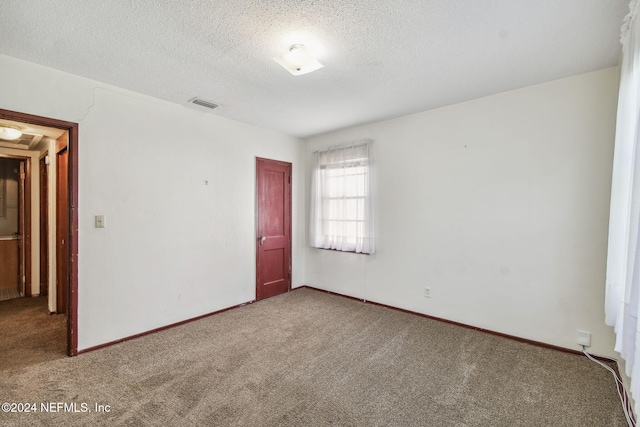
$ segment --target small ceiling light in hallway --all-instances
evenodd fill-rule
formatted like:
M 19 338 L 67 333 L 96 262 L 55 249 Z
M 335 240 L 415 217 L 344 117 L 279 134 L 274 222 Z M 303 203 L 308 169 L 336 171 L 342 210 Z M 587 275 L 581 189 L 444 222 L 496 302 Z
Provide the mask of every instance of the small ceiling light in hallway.
M 306 74 L 317 70 L 325 66 L 315 59 L 304 45 L 300 44 L 295 44 L 290 47 L 289 52 L 279 57 L 272 58 L 281 65 L 294 76 Z
M 0 125 L 0 139 L 9 140 L 11 141 L 19 138 L 22 136 L 22 132 L 17 128 L 12 126 L 2 125 Z

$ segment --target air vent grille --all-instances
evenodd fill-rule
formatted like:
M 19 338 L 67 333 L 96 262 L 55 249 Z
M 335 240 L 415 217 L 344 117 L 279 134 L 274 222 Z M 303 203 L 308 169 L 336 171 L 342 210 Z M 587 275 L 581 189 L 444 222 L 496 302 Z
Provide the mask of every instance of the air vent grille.
M 190 102 L 197 105 L 207 108 L 212 109 L 219 107 L 219 105 L 209 101 L 196 97 L 188 101 Z

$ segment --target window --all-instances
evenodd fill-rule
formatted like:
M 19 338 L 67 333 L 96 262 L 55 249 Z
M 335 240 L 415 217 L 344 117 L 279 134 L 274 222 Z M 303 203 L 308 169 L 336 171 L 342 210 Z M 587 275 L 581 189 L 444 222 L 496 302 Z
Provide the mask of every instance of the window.
M 311 246 L 319 248 L 371 254 L 375 252 L 373 229 L 373 222 L 371 182 L 371 141 L 367 141 L 349 145 L 331 148 L 314 152 L 314 162 L 312 176 L 310 234 Z

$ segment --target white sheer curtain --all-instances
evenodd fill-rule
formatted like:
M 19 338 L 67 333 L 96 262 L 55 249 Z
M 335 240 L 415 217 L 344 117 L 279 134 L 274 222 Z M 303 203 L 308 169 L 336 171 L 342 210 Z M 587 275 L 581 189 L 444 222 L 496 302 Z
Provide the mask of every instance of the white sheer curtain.
M 373 217 L 373 195 L 371 189 L 371 171 L 372 165 L 371 140 L 314 152 L 311 197 L 310 240 L 311 246 L 320 248 L 371 254 L 375 252 Z
M 605 310 L 607 324 L 614 327 L 616 335 L 616 348 L 626 363 L 626 373 L 631 379 L 631 394 L 636 401 L 635 412 L 640 414 L 640 350 L 640 338 L 638 318 L 640 292 L 640 252 L 638 252 L 640 209 L 640 153 L 638 149 L 640 102 L 640 28 L 637 15 L 639 1 L 633 0 L 630 4 L 630 12 L 623 25 L 621 39 L 623 55 L 622 59 L 613 170 L 607 263 Z

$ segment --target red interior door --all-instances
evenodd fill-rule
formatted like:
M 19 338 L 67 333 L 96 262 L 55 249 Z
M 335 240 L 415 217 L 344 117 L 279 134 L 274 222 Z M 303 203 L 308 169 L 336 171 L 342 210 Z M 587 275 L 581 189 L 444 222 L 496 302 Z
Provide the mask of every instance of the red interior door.
M 256 301 L 290 291 L 291 285 L 291 164 L 272 160 L 258 158 L 256 166 L 257 186 L 257 229 L 256 244 L 257 264 L 256 279 L 257 277 Z

